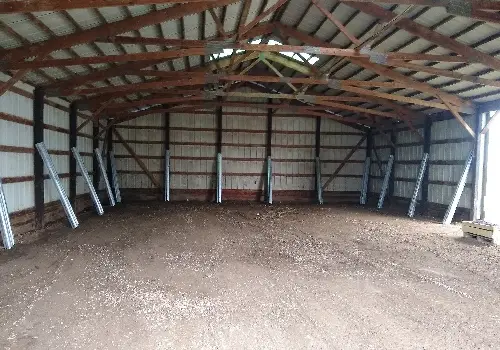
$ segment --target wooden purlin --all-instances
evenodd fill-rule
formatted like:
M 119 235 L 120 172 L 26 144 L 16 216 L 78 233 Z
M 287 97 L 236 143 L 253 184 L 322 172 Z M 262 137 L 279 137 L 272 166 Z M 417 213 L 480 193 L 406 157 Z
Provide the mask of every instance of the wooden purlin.
M 162 22 L 177 19 L 191 14 L 198 13 L 216 7 L 228 5 L 236 2 L 239 0 L 219 0 L 203 2 L 182 4 L 158 11 L 155 11 L 142 15 L 107 24 L 79 32 L 62 36 L 39 43 L 36 43 L 8 50 L 2 53 L 1 58 L 5 61 L 13 61 L 22 60 L 28 57 L 41 56 L 61 49 L 80 44 L 91 42 L 98 38 L 112 36 L 149 26 Z
M 48 11 L 58 11 L 76 9 L 93 8 L 119 6 L 146 5 L 161 4 L 193 3 L 214 2 L 218 0 L 132 0 L 73 0 L 69 1 L 65 0 L 28 0 L 5 0 L 0 3 L 0 14 L 33 12 Z
M 469 62 L 480 63 L 488 67 L 496 70 L 500 70 L 500 60 L 487 54 L 472 48 L 449 37 L 432 30 L 420 24 L 415 22 L 408 18 L 402 18 L 393 25 L 396 27 L 450 50 L 469 59 Z M 372 3 L 365 3 L 342 1 L 345 4 L 353 8 L 375 17 L 383 21 L 389 22 L 397 16 L 396 14 Z
M 370 62 L 368 60 L 351 57 L 349 61 L 361 67 L 398 82 L 405 84 L 407 88 L 428 93 L 434 96 L 439 94 L 447 100 L 460 107 L 470 107 L 471 103 L 460 98 L 433 87 L 429 84 L 420 82 L 405 76 L 398 72 L 381 65 Z M 324 42 L 320 39 L 309 35 L 289 26 L 279 24 L 280 30 L 284 31 L 286 34 L 308 45 L 329 46 L 334 46 Z

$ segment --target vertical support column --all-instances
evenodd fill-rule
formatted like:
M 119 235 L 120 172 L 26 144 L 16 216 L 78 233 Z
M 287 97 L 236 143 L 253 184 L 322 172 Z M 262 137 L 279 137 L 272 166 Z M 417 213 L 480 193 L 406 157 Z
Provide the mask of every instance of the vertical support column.
M 363 178 L 363 185 L 366 189 L 366 194 L 361 193 L 360 204 L 365 204 L 367 203 L 370 191 L 371 168 L 372 163 L 371 160 L 372 153 L 374 145 L 373 140 L 373 132 L 371 128 L 366 131 L 366 147 L 365 170 L 366 178 L 367 179 Z M 365 182 L 366 179 L 366 184 Z
M 44 226 L 44 165 L 42 157 L 38 152 L 33 152 L 34 162 L 34 192 L 35 214 L 35 229 L 42 229 Z M 42 88 L 38 87 L 34 89 L 33 114 L 33 149 L 35 145 L 44 141 L 44 102 L 45 92 Z
M 165 124 L 165 132 L 164 136 L 165 142 L 164 152 L 165 156 L 164 179 L 164 201 L 170 201 L 170 115 L 167 111 L 164 116 Z
M 323 195 L 321 179 L 321 161 L 320 157 L 321 141 L 321 117 L 316 117 L 315 148 L 315 171 L 316 175 L 315 182 L 317 201 L 319 204 L 323 204 Z
M 69 156 L 69 200 L 72 206 L 76 209 L 76 200 L 77 192 L 76 188 L 77 178 L 76 159 L 70 153 Z M 77 107 L 76 103 L 70 103 L 69 120 L 69 148 L 70 150 L 77 147 Z
M 222 105 L 220 104 L 216 110 L 217 125 L 216 144 L 216 153 L 217 151 L 216 158 L 217 169 L 216 192 L 216 202 L 221 204 L 222 200 Z M 221 97 L 219 97 L 217 101 L 221 102 Z
M 98 160 L 94 155 L 93 160 L 93 166 L 92 170 L 93 174 L 93 183 L 94 187 L 97 192 L 99 191 L 99 175 L 100 177 L 99 164 Z M 92 149 L 94 150 L 99 148 L 99 124 L 96 120 L 93 124 L 93 142 Z
M 431 149 L 431 139 L 432 121 L 430 117 L 426 117 L 424 125 L 424 133 L 423 154 L 429 154 L 428 164 L 424 171 L 422 180 L 421 197 L 421 214 L 424 215 L 428 212 L 429 195 L 428 197 L 429 191 L 429 174 L 431 165 L 430 162 L 432 158 L 430 153 Z
M 273 180 L 272 175 L 272 120 L 273 112 L 272 108 L 268 108 L 267 113 L 267 122 L 266 145 L 267 170 L 266 187 L 266 200 L 268 204 L 272 204 L 272 184 Z M 268 103 L 272 105 L 272 99 L 268 99 Z
M 388 189 L 388 193 L 387 198 L 388 196 L 388 201 L 390 204 L 392 200 L 394 195 L 394 187 L 395 167 L 395 163 L 396 147 L 395 149 L 396 141 L 396 133 L 392 129 L 390 133 L 390 138 L 392 143 L 390 151 L 390 155 L 393 157 L 394 161 L 393 166 L 393 170 L 390 174 Z
M 113 183 L 112 165 L 111 154 L 113 151 L 113 129 L 110 125 L 112 121 L 111 119 L 108 119 L 107 124 L 108 129 L 107 132 L 107 152 L 106 163 L 107 165 L 106 170 L 108 181 L 111 183 Z M 116 198 L 116 194 L 115 191 L 114 186 L 111 186 L 114 197 Z
M 486 115 L 476 108 L 475 121 L 475 131 L 476 137 L 475 154 L 473 162 L 473 169 L 472 178 L 473 190 L 471 204 L 471 209 L 472 207 L 470 218 L 472 220 L 480 220 L 483 216 L 484 200 L 483 193 L 484 177 L 483 170 L 484 172 L 485 135 L 481 133 L 482 130 L 486 124 Z

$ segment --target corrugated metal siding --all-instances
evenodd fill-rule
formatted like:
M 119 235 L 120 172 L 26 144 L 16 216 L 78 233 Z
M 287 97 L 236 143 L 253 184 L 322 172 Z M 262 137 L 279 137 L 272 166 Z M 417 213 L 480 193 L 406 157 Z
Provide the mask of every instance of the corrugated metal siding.
M 359 141 L 363 135 L 359 130 L 344 125 L 330 119 L 323 118 L 321 121 L 321 142 L 320 157 L 322 161 L 322 173 L 323 183 L 337 168 L 342 161 L 351 150 Z M 366 155 L 366 139 L 361 147 L 352 155 L 348 162 L 339 173 L 332 183 L 327 187 L 326 191 L 360 191 L 361 187 L 361 180 L 363 172 L 363 165 Z
M 437 181 L 458 182 L 462 173 L 465 162 L 473 146 L 472 139 L 465 129 L 455 120 L 447 120 L 433 123 L 431 131 L 431 148 L 430 161 L 463 161 L 463 164 L 455 165 L 437 165 L 431 164 L 429 172 L 429 181 Z M 452 198 L 455 189 L 454 185 L 429 184 L 429 202 L 438 203 L 448 205 Z M 471 208 L 471 203 L 472 189 L 470 171 L 467 184 L 459 203 L 459 207 L 467 208 Z M 464 118 L 473 129 L 474 127 L 472 117 Z M 436 142 L 448 142 L 446 143 L 440 143 L 436 144 Z
M 11 121 L 0 120 L 0 145 L 7 146 L 21 147 L 25 149 L 17 152 L 0 152 L 0 175 L 3 178 L 33 177 L 33 126 Z M 69 116 L 67 111 L 45 103 L 44 112 L 44 123 L 49 127 L 57 127 L 65 130 L 44 130 L 44 141 L 49 152 L 54 151 L 65 152 L 65 154 L 51 154 L 55 167 L 59 174 L 69 174 Z M 34 207 L 34 186 L 33 181 L 23 181 L 3 184 L 10 213 Z M 23 118 L 29 123 L 33 123 L 33 99 L 14 92 L 8 91 L 0 97 L 0 112 L 11 116 Z M 58 195 L 51 179 L 47 179 L 45 183 L 45 203 L 58 200 Z M 78 141 L 79 152 L 90 152 L 92 145 L 91 137 L 79 136 Z M 83 178 L 77 177 L 77 194 L 89 193 L 84 183 Z M 60 179 L 68 195 L 69 193 L 69 177 Z M 33 89 L 25 84 L 16 84 L 17 87 L 31 94 Z M 92 125 L 90 124 L 83 128 L 80 132 L 90 136 L 92 132 Z M 92 170 L 92 159 L 88 156 L 83 156 L 90 173 Z M 67 103 L 58 99 L 53 100 L 65 108 L 69 107 Z M 78 117 L 78 126 L 85 119 Z M 6 76 L 1 75 L 0 79 L 5 80 Z
M 224 189 L 247 190 L 259 190 L 263 188 L 262 174 L 265 170 L 267 121 L 265 109 L 251 108 L 243 108 L 223 107 L 222 131 L 222 146 L 224 181 Z M 260 116 L 250 116 L 227 115 L 224 113 L 259 113 Z M 273 172 L 276 172 L 277 163 L 273 163 Z
M 171 189 L 205 189 L 214 188 L 213 184 L 215 179 L 216 163 L 216 119 L 215 115 L 205 114 L 182 114 L 174 113 L 170 115 L 170 131 L 171 169 L 172 173 L 171 178 Z
M 82 136 L 77 136 L 77 148 L 79 151 L 84 163 L 87 170 L 92 176 L 94 170 L 93 167 L 93 152 L 92 148 L 93 144 L 92 135 L 93 131 L 93 127 L 92 123 L 87 123 L 78 133 L 86 135 L 88 137 Z M 88 193 L 89 191 L 84 179 L 82 176 L 77 176 L 77 195 Z M 77 125 L 80 125 L 86 120 L 78 116 L 77 121 Z M 77 164 L 77 173 L 80 173 L 80 170 Z
M 45 129 L 44 132 L 44 142 L 50 154 L 51 150 L 62 151 L 69 151 L 69 134 L 64 132 Z M 44 111 L 44 124 L 69 130 L 69 117 L 67 112 L 61 110 L 45 104 Z M 69 173 L 69 156 L 67 155 L 51 154 L 51 157 L 56 169 L 59 174 Z M 45 180 L 44 188 L 45 202 L 51 202 L 59 199 L 55 185 L 51 179 Z M 67 194 L 69 194 L 69 178 L 61 178 L 61 182 Z M 44 168 L 44 174 L 48 174 L 46 167 Z
M 155 178 L 160 184 L 163 182 L 164 132 L 163 130 L 165 121 L 163 115 L 159 114 L 153 114 L 142 118 L 138 118 L 124 123 L 117 130 L 123 138 L 142 161 Z M 119 176 L 119 182 L 121 187 L 126 188 L 154 188 L 154 185 L 147 175 L 143 173 L 141 168 L 136 161 L 118 140 L 115 134 L 113 134 L 113 147 L 116 158 L 116 166 Z M 170 136 L 175 138 L 175 132 Z
M 376 193 L 380 193 L 382 183 L 385 172 L 385 167 L 390 154 L 389 142 L 387 138 L 382 135 L 378 134 L 373 134 L 373 145 L 376 152 L 372 151 L 371 160 L 371 168 L 370 175 L 371 173 L 370 186 L 370 192 Z M 377 153 L 381 163 L 383 172 L 381 172 L 378 164 L 377 163 L 377 158 L 375 152 Z
M 314 118 L 292 117 L 273 117 L 273 132 L 271 141 L 273 158 L 280 159 L 280 161 L 274 163 L 273 176 L 273 180 L 274 190 L 314 190 L 315 131 L 316 123 Z
M 0 176 L 3 178 L 10 177 L 33 176 L 33 153 L 22 153 L 0 152 Z M 0 120 L 0 144 L 4 146 L 12 146 L 29 148 L 33 148 L 33 134 L 31 126 L 3 120 Z M 10 212 L 14 212 L 34 206 L 34 187 L 33 182 L 21 182 L 19 183 L 7 183 L 3 185 L 8 206 Z M 9 91 L 0 96 L 0 111 L 4 113 L 23 118 L 32 121 L 32 100 L 28 98 Z
M 267 111 L 261 108 L 247 108 L 223 107 L 222 128 L 223 185 L 226 190 L 262 190 L 264 185 L 266 151 Z M 198 190 L 206 190 L 215 188 L 216 156 L 216 129 L 217 123 L 215 114 L 171 113 L 170 118 L 171 189 Z M 271 148 L 273 163 L 273 186 L 274 191 L 287 190 L 314 190 L 315 174 L 315 143 L 316 119 L 303 117 L 274 116 L 271 143 Z M 163 175 L 164 123 L 160 115 L 143 117 L 116 127 L 125 139 L 131 141 L 130 145 L 141 158 L 158 180 L 162 181 Z M 356 130 L 324 118 L 321 139 L 322 144 L 321 153 L 323 164 L 323 178 L 328 177 L 353 146 L 358 142 L 362 134 Z M 114 145 L 122 188 L 152 188 L 151 182 L 119 142 Z M 328 191 L 359 191 L 365 151 L 363 146 L 354 155 L 335 181 L 329 186 Z M 250 116 L 245 113 L 256 113 Z
M 413 144 L 421 141 L 417 134 L 413 131 L 405 130 L 396 133 L 396 148 L 395 153 L 394 176 L 395 180 L 394 185 L 394 196 L 399 197 L 408 198 L 412 197 L 420 165 L 418 162 L 422 160 L 423 154 L 423 144 L 417 145 Z M 423 129 L 417 129 L 420 134 L 423 135 Z M 398 181 L 398 179 L 411 180 L 413 181 Z M 409 164 L 406 162 L 417 162 L 416 164 Z M 419 200 L 421 197 L 421 193 L 419 193 Z

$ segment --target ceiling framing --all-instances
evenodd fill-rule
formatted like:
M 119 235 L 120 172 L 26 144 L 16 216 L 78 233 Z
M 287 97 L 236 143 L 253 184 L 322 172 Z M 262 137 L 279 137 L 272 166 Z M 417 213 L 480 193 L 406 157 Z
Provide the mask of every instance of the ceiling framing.
M 12 79 L 0 86 L 1 95 L 19 81 L 44 88 L 48 96 L 56 96 L 78 103 L 79 109 L 89 109 L 96 117 L 107 117 L 124 120 L 158 110 L 200 110 L 209 106 L 229 106 L 237 104 L 270 108 L 264 101 L 271 101 L 274 111 L 292 109 L 304 115 L 329 117 L 346 123 L 371 127 L 391 121 L 404 122 L 410 126 L 437 112 L 448 111 L 475 137 L 462 117 L 474 111 L 476 103 L 500 99 L 500 2 L 487 0 L 351 0 L 347 1 L 325 0 L 66 0 L 7 0 L 0 3 L 0 67 Z M 224 49 L 234 51 L 223 58 L 215 58 Z M 312 56 L 320 59 L 312 65 L 307 59 Z M 296 59 L 285 55 L 281 52 L 296 53 Z M 252 90 L 237 91 L 242 85 Z M 249 43 L 258 37 L 261 43 Z M 278 41 L 284 45 L 269 45 Z

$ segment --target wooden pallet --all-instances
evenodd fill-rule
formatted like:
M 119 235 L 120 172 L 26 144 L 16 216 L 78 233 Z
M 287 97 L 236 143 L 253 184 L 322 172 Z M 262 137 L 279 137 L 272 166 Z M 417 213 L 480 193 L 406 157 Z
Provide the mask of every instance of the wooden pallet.
M 490 241 L 496 245 L 500 245 L 500 227 L 486 222 L 480 222 L 464 221 L 462 224 L 463 235 L 476 238 Z

